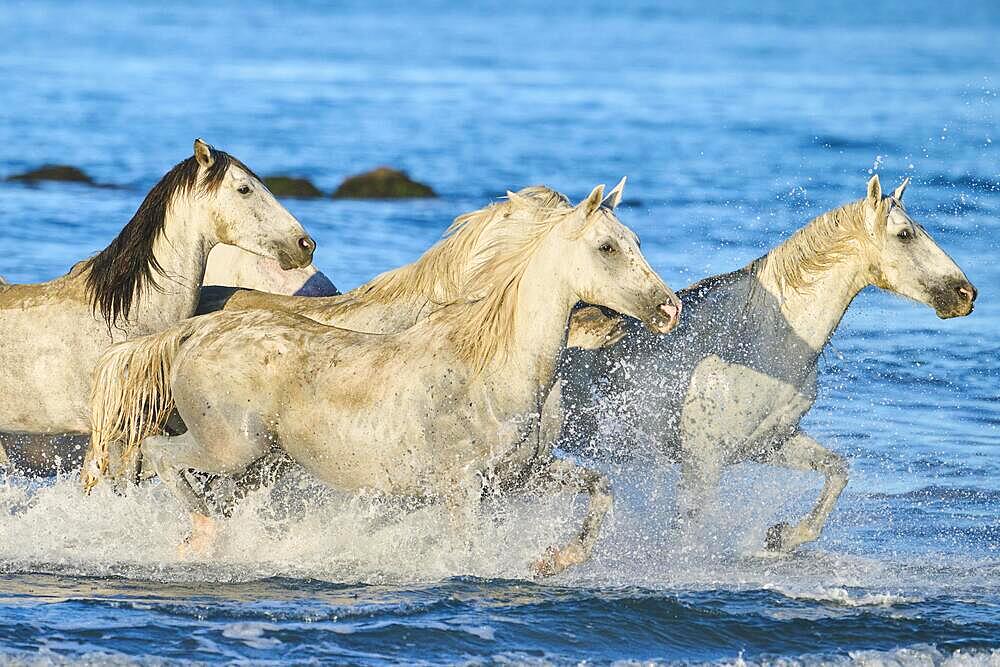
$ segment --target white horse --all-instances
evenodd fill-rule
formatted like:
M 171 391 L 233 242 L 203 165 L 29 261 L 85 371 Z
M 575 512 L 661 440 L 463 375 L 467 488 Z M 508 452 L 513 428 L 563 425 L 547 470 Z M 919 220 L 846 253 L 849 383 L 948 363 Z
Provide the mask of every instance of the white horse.
M 0 295 L 0 432 L 60 433 L 89 431 L 87 400 L 92 372 L 101 353 L 116 342 L 158 331 L 195 313 L 209 252 L 217 243 L 226 243 L 278 260 L 285 269 L 309 265 L 315 244 L 296 220 L 274 197 L 248 167 L 226 153 L 214 149 L 199 139 L 194 142 L 194 155 L 175 166 L 148 194 L 131 220 L 106 250 L 77 265 L 66 275 L 46 283 L 3 286 Z
M 531 435 L 536 433 L 540 407 L 551 386 L 571 311 L 579 300 L 606 306 L 645 321 L 654 331 L 667 332 L 677 324 L 677 298 L 648 265 L 633 234 L 602 203 L 604 186 L 598 186 L 577 208 L 555 208 L 534 219 L 504 226 L 502 235 L 478 254 L 467 291 L 475 300 L 459 300 L 436 311 L 400 334 L 376 335 L 325 326 L 298 315 L 270 311 L 219 312 L 189 320 L 156 335 L 117 346 L 105 355 L 96 376 L 92 418 L 95 448 L 118 438 L 130 443 L 141 440 L 142 454 L 192 515 L 197 543 L 205 539 L 209 507 L 185 476 L 186 469 L 237 475 L 276 445 L 328 485 L 348 492 L 372 488 L 389 494 L 443 499 L 458 524 L 486 491 L 532 486 L 540 490 L 567 487 L 591 494 L 590 508 L 578 538 L 535 564 L 539 572 L 553 573 L 587 559 L 612 500 L 606 479 L 597 472 L 552 457 Z M 174 405 L 189 429 L 180 436 L 153 435 Z
M 508 196 L 506 201 L 496 202 L 456 218 L 439 241 L 412 263 L 386 272 L 346 294 L 323 297 L 293 297 L 276 293 L 208 286 L 203 289 L 198 314 L 225 309 L 229 311 L 259 309 L 298 314 L 323 324 L 372 333 L 394 333 L 405 330 L 424 317 L 463 296 L 477 257 L 507 231 L 556 209 L 567 212 L 573 209 L 565 195 L 544 186 L 530 186 Z M 571 317 L 567 345 L 590 349 L 615 342 L 624 334 L 621 317 L 606 317 L 592 306 L 576 309 Z M 125 491 L 122 485 L 134 481 L 141 467 L 137 449 L 110 454 L 110 464 L 102 470 L 90 463 L 95 459 L 107 461 L 109 453 L 88 450 L 82 473 L 83 486 L 90 488 L 102 477 L 110 477 L 120 491 Z M 256 480 L 271 478 L 288 459 L 282 456 L 270 457 L 252 477 Z M 622 178 L 600 204 L 613 211 L 621 201 L 626 180 Z M 169 430 L 182 431 L 184 427 L 173 419 Z
M 871 178 L 865 198 L 819 216 L 774 250 L 740 270 L 702 280 L 678 293 L 685 308 L 683 322 L 670 337 L 652 337 L 633 326 L 618 345 L 596 352 L 570 351 L 561 369 L 568 380 L 562 395 L 568 418 L 562 441 L 568 448 L 632 449 L 636 439 L 647 440 L 681 467 L 679 502 L 682 513 L 696 515 L 712 502 L 724 466 L 750 461 L 824 474 L 824 490 L 808 515 L 793 526 L 783 522 L 768 530 L 767 547 L 786 551 L 817 538 L 847 481 L 848 463 L 804 432 L 798 423 L 815 401 L 817 360 L 853 299 L 865 287 L 874 285 L 931 306 L 942 319 L 970 314 L 977 292 L 960 268 L 907 213 L 902 202 L 906 180 L 889 196 L 883 196 L 878 176 Z
M 209 253 L 198 312 L 214 299 L 213 289 L 249 289 L 290 296 L 327 296 L 339 294 L 335 285 L 313 264 L 300 268 L 283 269 L 279 260 L 255 254 L 229 244 L 218 244 Z M 28 475 L 49 476 L 60 470 L 72 469 L 80 465 L 89 443 L 89 434 L 15 433 L 0 433 L 0 470 L 8 466 Z M 593 329 L 619 329 L 620 322 L 608 322 L 592 315 L 588 321 Z M 0 289 L 10 284 L 0 275 Z

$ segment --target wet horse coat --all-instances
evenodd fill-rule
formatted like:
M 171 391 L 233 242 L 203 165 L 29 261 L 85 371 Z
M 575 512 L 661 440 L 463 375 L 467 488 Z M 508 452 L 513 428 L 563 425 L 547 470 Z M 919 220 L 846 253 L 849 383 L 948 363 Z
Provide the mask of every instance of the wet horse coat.
M 667 337 L 649 337 L 638 327 L 631 326 L 620 344 L 599 351 L 568 350 L 560 369 L 566 381 L 561 398 L 567 418 L 561 440 L 564 447 L 630 455 L 641 441 L 681 465 L 680 509 L 695 515 L 710 502 L 724 466 L 749 461 L 818 472 L 827 478 L 822 495 L 808 516 L 795 526 L 780 523 L 768 532 L 768 546 L 787 550 L 816 538 L 847 481 L 847 461 L 823 447 L 798 427 L 801 419 L 815 401 L 817 359 L 856 294 L 867 285 L 876 285 L 931 305 L 942 318 L 969 314 L 976 292 L 960 269 L 906 213 L 901 203 L 905 182 L 889 197 L 882 197 L 878 177 L 871 179 L 867 198 L 821 216 L 773 251 L 743 269 L 704 280 L 679 292 L 684 314 L 676 331 Z
M 107 353 L 99 369 L 92 414 L 95 461 L 101 467 L 114 441 L 141 442 L 143 456 L 193 515 L 195 526 L 203 525 L 209 508 L 183 474 L 188 469 L 224 474 L 240 473 L 275 445 L 332 487 L 350 491 L 369 489 L 397 495 L 441 498 L 460 523 L 486 490 L 522 487 L 526 476 L 545 489 L 568 487 L 591 495 L 591 507 L 577 540 L 539 562 L 541 572 L 555 572 L 587 558 L 611 501 L 606 480 L 597 473 L 539 451 L 533 438 L 541 399 L 549 392 L 571 309 L 582 299 L 616 308 L 665 333 L 676 323 L 676 298 L 643 259 L 635 236 L 604 206 L 602 185 L 577 207 L 536 210 L 534 219 L 504 226 L 504 234 L 478 251 L 467 293 L 400 334 L 367 334 L 326 326 L 294 314 L 260 310 L 224 311 L 185 321 L 163 333 L 117 346 Z M 181 436 L 154 435 L 173 404 L 189 427 Z

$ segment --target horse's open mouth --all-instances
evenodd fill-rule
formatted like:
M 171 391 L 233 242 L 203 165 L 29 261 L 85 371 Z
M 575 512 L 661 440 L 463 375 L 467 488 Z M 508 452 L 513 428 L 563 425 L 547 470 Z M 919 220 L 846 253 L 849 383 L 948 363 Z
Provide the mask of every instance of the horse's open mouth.
M 681 308 L 680 301 L 676 305 L 669 303 L 662 303 L 655 308 L 654 313 L 646 323 L 647 327 L 655 333 L 664 334 L 669 333 L 678 325 Z

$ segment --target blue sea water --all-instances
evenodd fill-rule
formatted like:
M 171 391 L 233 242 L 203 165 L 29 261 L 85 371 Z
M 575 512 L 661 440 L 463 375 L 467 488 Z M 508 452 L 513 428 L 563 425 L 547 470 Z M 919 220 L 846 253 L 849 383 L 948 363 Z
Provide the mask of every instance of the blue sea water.
M 215 557 L 190 563 L 175 555 L 186 524 L 178 505 L 156 484 L 127 498 L 81 495 L 71 475 L 37 481 L 9 475 L 0 483 L 0 660 L 14 663 L 222 661 L 374 663 L 565 663 L 588 662 L 1000 664 L 1000 309 L 998 305 L 1000 210 L 1000 6 L 992 2 L 777 3 L 417 2 L 39 2 L 0 3 L 0 178 L 49 161 L 74 164 L 117 189 L 0 183 L 0 274 L 13 281 L 47 280 L 108 243 L 162 173 L 188 154 L 197 135 L 234 154 L 258 172 L 306 175 L 328 191 L 349 174 L 386 164 L 404 168 L 442 193 L 438 200 L 396 202 L 288 201 L 287 205 L 318 238 L 317 264 L 344 289 L 418 256 L 456 216 L 512 189 L 544 182 L 578 199 L 597 184 L 630 177 L 621 218 L 641 235 L 650 261 L 674 288 L 747 263 L 816 215 L 862 195 L 870 173 L 879 172 L 886 188 L 911 175 L 907 204 L 980 289 L 975 314 L 942 322 L 926 307 L 869 289 L 854 302 L 822 360 L 818 403 L 805 421 L 810 432 L 851 461 L 852 479 L 821 540 L 784 559 L 759 555 L 766 527 L 803 514 L 820 488 L 816 476 L 745 465 L 729 471 L 713 527 L 687 533 L 672 526 L 675 469 L 654 461 L 599 465 L 612 477 L 618 503 L 592 562 L 551 580 L 531 581 L 527 563 L 578 524 L 582 502 L 566 497 L 496 506 L 470 545 L 452 543 L 435 507 L 408 513 L 377 498 L 343 498 L 308 484 L 295 502 L 265 494 L 251 497 L 223 527 Z

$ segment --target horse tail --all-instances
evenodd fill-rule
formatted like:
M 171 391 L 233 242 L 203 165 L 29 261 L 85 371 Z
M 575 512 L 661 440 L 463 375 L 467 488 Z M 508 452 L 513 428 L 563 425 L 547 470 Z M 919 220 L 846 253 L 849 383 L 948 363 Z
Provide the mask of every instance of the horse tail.
M 112 478 L 118 480 L 125 471 L 134 470 L 142 439 L 161 432 L 173 409 L 172 378 L 173 363 L 183 343 L 192 333 L 193 327 L 188 319 L 164 331 L 112 346 L 100 358 L 94 375 L 91 396 L 91 440 L 81 473 L 81 482 L 88 493 L 107 473 L 110 465 Z M 112 451 L 120 459 L 113 461 Z
M 0 286 L 8 286 L 11 284 L 2 276 L 0 276 Z

